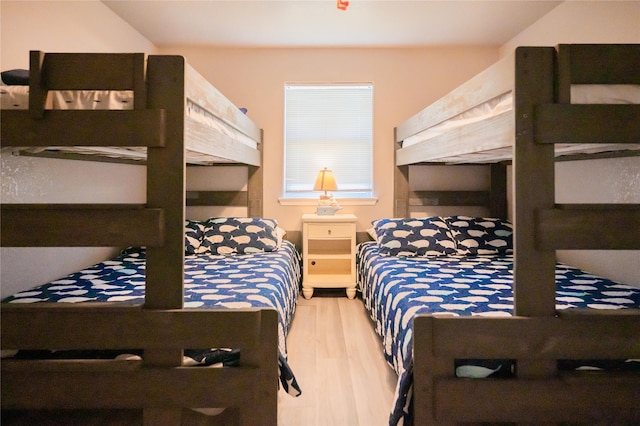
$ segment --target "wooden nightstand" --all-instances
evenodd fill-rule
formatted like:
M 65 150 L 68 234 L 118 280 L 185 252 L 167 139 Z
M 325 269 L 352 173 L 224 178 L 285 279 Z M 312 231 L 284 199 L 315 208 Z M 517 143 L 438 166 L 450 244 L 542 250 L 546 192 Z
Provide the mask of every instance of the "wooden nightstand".
M 346 288 L 347 298 L 354 299 L 356 291 L 355 262 L 356 232 L 356 216 L 352 214 L 320 215 L 311 214 L 304 214 L 302 218 L 303 226 L 303 294 L 306 299 L 312 298 L 314 288 Z

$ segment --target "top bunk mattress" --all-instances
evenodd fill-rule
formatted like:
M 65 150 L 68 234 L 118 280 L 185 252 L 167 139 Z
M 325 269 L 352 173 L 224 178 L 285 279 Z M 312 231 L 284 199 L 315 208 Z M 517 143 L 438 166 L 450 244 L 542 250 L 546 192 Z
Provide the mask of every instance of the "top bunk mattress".
M 133 91 L 83 90 L 49 91 L 44 109 L 53 110 L 133 110 Z M 223 120 L 215 114 L 191 99 L 186 98 L 185 126 L 204 126 L 211 132 L 231 141 L 235 144 L 243 144 L 253 150 L 257 150 L 259 141 L 252 138 Z M 74 147 L 38 147 L 2 148 L 3 152 L 25 153 L 36 154 L 46 151 L 54 151 L 84 155 L 91 155 L 119 159 L 142 161 L 146 160 L 146 147 L 114 147 L 76 146 Z M 29 108 L 29 87 L 22 85 L 13 85 L 9 86 L 0 86 L 1 110 L 25 110 Z M 217 163 L 234 162 L 234 160 L 218 156 L 212 155 L 200 146 L 188 142 L 192 139 L 186 138 L 186 161 L 190 164 L 207 165 Z M 246 114 L 246 109 L 240 107 L 239 110 Z

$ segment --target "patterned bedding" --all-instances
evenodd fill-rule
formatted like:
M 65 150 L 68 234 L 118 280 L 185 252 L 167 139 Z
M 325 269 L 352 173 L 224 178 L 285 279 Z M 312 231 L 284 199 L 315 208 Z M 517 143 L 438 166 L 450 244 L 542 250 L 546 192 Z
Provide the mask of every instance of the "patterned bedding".
M 410 412 L 412 377 L 412 320 L 416 314 L 498 316 L 511 316 L 513 307 L 512 281 L 513 261 L 512 255 L 504 253 L 463 255 L 453 254 L 442 256 L 397 256 L 380 253 L 382 246 L 374 242 L 364 242 L 357 247 L 357 281 L 366 307 L 382 340 L 386 359 L 399 375 L 395 404 L 390 417 L 390 424 L 411 424 Z M 556 270 L 557 291 L 556 302 L 557 309 L 584 307 L 596 309 L 640 308 L 640 289 L 604 279 L 569 266 L 558 264 Z M 496 361 L 491 364 L 477 363 L 458 363 L 456 372 L 459 376 L 480 377 L 490 374 L 509 374 L 511 366 L 508 361 Z
M 226 255 L 207 253 L 185 255 L 185 309 L 263 307 L 276 309 L 279 314 L 279 355 L 280 381 L 285 391 L 296 397 L 301 391 L 287 362 L 286 337 L 290 323 L 295 311 L 301 277 L 300 256 L 293 244 L 284 240 L 276 250 L 255 253 Z M 115 258 L 95 265 L 50 283 L 8 297 L 1 303 L 27 303 L 44 302 L 71 303 L 89 301 L 99 301 L 141 303 L 144 297 L 145 250 L 131 247 Z M 185 356 L 190 356 L 192 363 L 207 365 L 220 362 L 230 366 L 234 363 L 227 360 L 232 354 L 215 350 L 199 351 L 185 351 Z

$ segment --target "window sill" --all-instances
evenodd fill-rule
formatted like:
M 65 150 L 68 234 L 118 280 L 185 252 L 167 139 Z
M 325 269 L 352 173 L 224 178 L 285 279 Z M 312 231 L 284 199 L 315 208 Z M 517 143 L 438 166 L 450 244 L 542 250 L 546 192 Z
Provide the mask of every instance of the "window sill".
M 370 197 L 368 198 L 337 198 L 336 200 L 340 206 L 345 206 L 373 205 L 377 204 L 379 198 L 375 197 Z M 318 204 L 318 198 L 279 198 L 278 201 L 280 205 L 287 206 L 316 205 Z

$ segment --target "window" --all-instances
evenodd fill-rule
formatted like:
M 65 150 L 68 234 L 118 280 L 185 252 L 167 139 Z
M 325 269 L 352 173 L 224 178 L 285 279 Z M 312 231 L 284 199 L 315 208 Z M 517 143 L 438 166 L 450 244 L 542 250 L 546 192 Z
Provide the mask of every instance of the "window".
M 298 84 L 285 86 L 285 167 L 284 198 L 318 198 L 318 193 L 312 190 L 318 172 L 325 167 L 333 171 L 339 189 L 331 193 L 337 198 L 365 198 L 372 197 L 373 190 L 372 155 L 373 138 L 372 134 L 373 88 L 371 84 Z

